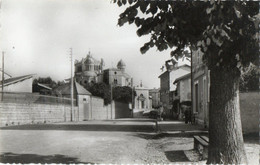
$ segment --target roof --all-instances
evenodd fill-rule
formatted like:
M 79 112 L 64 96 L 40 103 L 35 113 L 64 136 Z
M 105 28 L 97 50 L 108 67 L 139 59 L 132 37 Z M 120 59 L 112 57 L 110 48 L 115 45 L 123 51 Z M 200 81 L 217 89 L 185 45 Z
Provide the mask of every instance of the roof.
M 65 95 L 70 95 L 71 91 L 71 84 L 69 83 L 65 83 L 67 84 L 64 84 L 54 89 L 54 91 L 60 94 Z
M 149 92 L 159 92 L 160 90 L 160 88 L 153 88 L 155 89 L 150 89 Z
M 45 88 L 49 90 L 52 90 L 52 88 L 47 85 L 49 84 L 45 84 L 37 83 L 38 86 Z
M 189 67 L 190 69 L 191 66 L 187 64 L 183 64 L 177 67 L 178 69 L 184 67 Z
M 190 78 L 191 74 L 192 73 L 187 73 L 189 74 L 186 74 L 176 79 L 173 83 L 176 83 L 181 80 L 185 79 Z
M 122 59 L 118 62 L 117 67 L 127 66 L 126 65 Z
M 85 95 L 91 95 L 91 93 L 85 89 L 85 88 L 75 81 L 74 82 L 73 88 L 74 94 Z M 59 94 L 66 95 L 70 95 L 71 93 L 71 83 L 67 83 L 63 85 L 56 88 L 55 91 Z
M 159 75 L 158 79 L 159 78 L 165 74 L 170 72 L 168 71 L 166 71 L 160 75 Z
M 78 83 L 75 81 L 76 91 L 77 89 L 77 94 L 82 95 L 91 95 L 91 93 Z
M 27 80 L 25 79 L 29 79 L 33 77 L 33 74 L 29 74 L 31 75 L 28 75 L 16 77 L 9 78 L 4 80 L 4 86 L 5 86 L 16 83 L 22 81 Z M 0 81 L 0 86 L 2 86 L 2 81 Z
M 116 68 L 109 68 L 107 69 L 103 70 L 105 71 L 122 71 L 120 69 Z

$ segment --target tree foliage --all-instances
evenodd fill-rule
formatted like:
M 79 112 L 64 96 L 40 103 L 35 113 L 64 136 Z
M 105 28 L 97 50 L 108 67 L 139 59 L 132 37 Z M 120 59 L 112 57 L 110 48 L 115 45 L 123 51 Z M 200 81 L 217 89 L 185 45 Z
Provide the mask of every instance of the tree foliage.
M 95 96 L 103 98 L 104 100 L 105 105 L 111 103 L 111 89 L 110 85 L 105 84 L 107 83 L 101 82 L 103 83 L 92 83 L 88 85 L 84 86 L 93 96 Z M 115 88 L 114 86 L 112 90 L 113 94 L 113 100 L 120 101 L 118 102 L 130 103 L 132 100 L 132 88 L 126 86 L 120 87 L 121 86 L 116 86 Z
M 113 90 L 113 98 L 114 100 L 126 103 L 131 103 L 132 101 L 132 96 L 133 98 L 132 92 L 132 88 L 125 86 L 122 87 L 118 86 L 116 87 L 114 87 Z M 136 96 L 135 90 L 134 92 L 134 96 Z
M 121 26 L 128 22 L 129 24 L 136 23 L 138 37 L 150 34 L 150 40 L 140 48 L 142 54 L 148 51 L 150 48 L 155 47 L 160 51 L 168 49 L 172 49 L 171 55 L 178 58 L 184 55 L 184 48 L 187 47 L 203 52 L 203 60 L 210 70 L 210 80 L 211 82 L 210 93 L 209 127 L 209 140 L 210 142 L 208 163 L 226 163 L 237 164 L 246 163 L 246 159 L 243 141 L 241 126 L 238 93 L 239 80 L 243 72 L 250 66 L 258 63 L 259 51 L 258 40 L 259 18 L 259 2 L 249 1 L 216 1 L 214 0 L 202 2 L 198 1 L 173 1 L 113 0 L 119 6 L 128 5 L 125 11 L 119 16 L 118 25 Z
M 128 22 L 130 24 L 134 23 L 137 27 L 137 34 L 139 37 L 145 35 L 150 34 L 150 41 L 144 44 L 140 49 L 141 53 L 144 53 L 155 45 L 160 52 L 169 48 L 173 50 L 171 55 L 178 57 L 182 55 L 185 47 L 188 46 L 199 47 L 204 53 L 204 60 L 209 67 L 222 66 L 234 67 L 240 69 L 246 67 L 258 57 L 258 16 L 259 6 L 258 2 L 242 2 L 230 1 L 226 2 L 218 1 L 205 2 L 191 1 L 186 2 L 182 1 L 148 1 L 142 0 L 138 1 L 134 0 L 115 0 L 114 2 L 119 6 L 128 4 L 130 6 L 119 16 L 118 25 L 121 26 Z M 233 50 L 229 48 L 233 46 Z
M 249 67 L 247 71 L 244 71 L 246 72 L 242 74 L 241 79 L 239 86 L 240 91 L 244 92 L 251 91 L 258 91 L 259 89 L 259 73 L 260 73 L 258 68 L 255 66 L 251 66 L 253 67 Z
M 111 103 L 111 93 L 109 85 L 106 84 L 102 82 L 103 83 L 92 83 L 91 85 L 83 86 L 94 96 L 100 97 L 104 99 L 104 104 L 106 105 L 110 103 Z
M 33 92 L 39 92 L 43 94 L 38 87 L 37 83 L 38 85 L 38 83 L 46 85 L 53 89 L 54 88 L 58 86 L 58 85 L 54 80 L 53 81 L 51 77 L 40 77 L 38 78 L 33 80 L 33 85 L 32 83 L 33 88 Z

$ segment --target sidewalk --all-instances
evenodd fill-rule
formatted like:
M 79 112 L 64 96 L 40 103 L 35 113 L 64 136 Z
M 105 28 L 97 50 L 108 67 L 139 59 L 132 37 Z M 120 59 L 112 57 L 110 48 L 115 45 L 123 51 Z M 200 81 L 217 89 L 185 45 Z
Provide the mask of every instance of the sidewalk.
M 205 129 L 198 125 L 185 124 L 183 121 L 157 121 L 153 119 L 142 119 L 144 118 L 138 119 L 133 119 L 126 118 L 128 119 L 108 120 L 94 120 L 90 121 L 70 122 L 53 123 L 41 124 L 36 124 L 18 125 L 5 127 L 1 127 L 0 130 L 67 130 L 90 131 L 112 131 L 133 132 L 151 132 L 155 133 L 160 132 L 168 133 L 189 132 L 205 132 Z

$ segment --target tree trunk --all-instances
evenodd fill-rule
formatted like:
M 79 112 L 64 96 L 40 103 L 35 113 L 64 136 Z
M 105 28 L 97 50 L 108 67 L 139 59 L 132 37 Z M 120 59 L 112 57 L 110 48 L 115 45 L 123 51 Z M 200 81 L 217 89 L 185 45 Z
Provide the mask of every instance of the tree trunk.
M 233 69 L 221 67 L 211 69 L 210 83 L 211 81 L 210 94 L 210 98 L 209 121 L 209 150 L 207 164 L 236 164 L 247 163 L 247 159 L 244 146 L 240 113 L 239 98 L 239 74 L 237 69 L 231 68 Z

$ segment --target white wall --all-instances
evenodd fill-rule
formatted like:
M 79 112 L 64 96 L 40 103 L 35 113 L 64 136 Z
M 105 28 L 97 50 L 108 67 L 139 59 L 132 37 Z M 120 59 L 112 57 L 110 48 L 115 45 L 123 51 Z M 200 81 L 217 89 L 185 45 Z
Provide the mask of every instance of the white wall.
M 189 73 L 190 73 L 190 68 L 187 67 L 186 69 L 181 68 L 174 71 L 171 71 L 170 74 L 170 91 L 172 91 L 176 90 L 176 85 L 173 84 L 173 83 L 176 79 Z
M 142 93 L 143 95 L 146 99 L 145 100 L 145 108 L 142 108 L 145 109 L 151 109 L 151 105 L 150 103 L 151 99 L 149 99 L 149 89 L 144 88 L 140 87 L 138 88 L 137 86 L 135 90 L 136 91 L 135 104 L 135 108 L 137 109 L 143 109 L 141 108 L 141 101 L 138 100 L 138 98 Z
M 5 86 L 4 87 L 4 92 L 23 92 L 32 93 L 32 78 L 30 78 L 25 80 L 24 80 L 16 83 Z M 3 90 L 1 89 L 0 89 L 1 92 Z
M 187 101 L 191 101 L 191 79 L 189 78 L 190 79 L 185 79 L 181 81 L 180 82 L 180 102 Z

